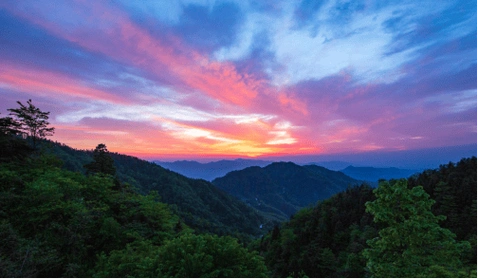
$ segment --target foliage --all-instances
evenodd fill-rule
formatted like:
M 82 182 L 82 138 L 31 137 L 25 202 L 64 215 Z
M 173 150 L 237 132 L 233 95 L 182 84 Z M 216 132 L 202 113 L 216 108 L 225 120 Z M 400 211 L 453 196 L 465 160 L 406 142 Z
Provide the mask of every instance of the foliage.
M 422 185 L 424 189 L 436 202 L 432 207 L 432 212 L 437 215 L 444 215 L 448 217 L 440 222 L 441 226 L 449 229 L 456 234 L 458 240 L 465 240 L 476 239 L 476 228 L 477 224 L 476 211 L 477 187 L 477 159 L 475 156 L 461 159 L 458 163 L 449 163 L 445 165 L 441 165 L 438 169 L 432 170 L 427 170 L 418 175 L 410 177 L 408 181 L 409 188 Z
M 84 167 L 87 171 L 87 173 L 93 173 L 91 174 L 100 173 L 114 176 L 116 172 L 116 169 L 114 165 L 114 161 L 110 155 L 105 144 L 99 144 L 93 152 L 93 161 L 89 163 L 84 165 Z
M 251 252 L 239 245 L 236 239 L 229 237 L 220 237 L 213 235 L 196 235 L 188 233 L 168 241 L 163 246 L 156 246 L 149 242 L 142 241 L 129 244 L 126 249 L 113 251 L 109 256 L 102 254 L 97 266 L 98 272 L 94 276 L 103 277 L 122 277 L 126 276 L 153 277 L 176 277 L 180 278 L 215 277 L 265 277 L 267 271 L 262 258 L 255 252 Z
M 92 276 L 139 277 L 203 276 L 208 277 L 264 277 L 267 271 L 262 257 L 244 248 L 233 237 L 221 237 L 209 235 L 193 235 L 186 225 L 182 224 L 177 216 L 173 215 L 166 204 L 158 202 L 159 196 L 154 191 L 148 195 L 139 195 L 126 183 L 118 186 L 113 177 L 100 173 L 89 176 L 64 170 L 48 162 L 56 162 L 48 158 L 50 154 L 30 158 L 26 163 L 17 164 L 16 162 L 0 164 L 0 235 L 2 239 L 0 246 L 0 277 L 88 277 Z
M 78 151 L 40 139 L 42 149 L 33 156 L 17 147 L 27 146 L 26 140 L 18 136 L 23 133 L 15 119 L 8 117 L 0 119 L 0 146 L 2 151 L 0 165 L 0 236 L 2 240 L 0 247 L 0 277 L 82 277 L 114 275 L 118 277 L 159 276 L 171 276 L 169 271 L 156 269 L 169 256 L 171 247 L 183 242 L 186 250 L 195 242 L 196 260 L 207 254 L 206 261 L 202 263 L 210 269 L 202 269 L 195 274 L 206 276 L 264 276 L 266 272 L 262 257 L 243 248 L 234 238 L 203 235 L 191 235 L 191 229 L 170 211 L 169 205 L 159 202 L 160 196 L 153 189 L 143 186 L 127 175 L 121 176 L 143 188 L 143 194 L 138 193 L 137 188 L 114 177 L 115 171 L 114 161 L 104 144 L 100 144 L 92 153 Z M 224 207 L 242 205 L 217 189 L 218 196 L 208 204 L 212 210 L 223 211 Z M 169 188 L 174 189 L 176 182 L 185 183 L 192 188 L 201 189 L 203 181 L 188 180 L 179 176 L 178 181 L 171 181 Z M 168 266 L 183 269 L 190 268 L 180 256 L 168 259 Z M 148 166 L 153 170 L 164 174 L 165 170 L 153 164 L 132 158 L 138 169 Z M 59 151 L 67 163 L 66 168 L 76 168 L 74 172 L 59 168 L 64 164 L 52 154 Z M 89 176 L 78 170 L 80 163 L 90 159 L 90 153 L 94 160 L 86 166 Z M 212 217 L 221 220 L 219 224 L 233 222 L 238 219 L 227 220 L 227 211 Z M 206 199 L 210 197 L 209 193 L 196 192 L 195 198 Z M 31 138 L 41 137 L 46 130 L 39 129 Z M 238 218 L 247 221 L 240 213 L 245 208 L 237 210 Z M 131 157 L 116 154 L 121 159 Z M 141 267 L 133 268 L 136 263 L 141 263 Z M 124 170 L 130 166 L 119 165 Z M 30 109 L 37 111 L 30 102 Z M 20 114 L 24 111 L 10 110 Z M 215 187 L 206 183 L 205 187 Z M 223 221 L 217 217 L 226 217 Z
M 276 227 L 262 238 L 251 245 L 265 257 L 266 264 L 274 277 L 300 276 L 319 277 L 364 277 L 372 275 L 366 271 L 367 259 L 362 255 L 368 240 L 379 239 L 378 231 L 386 228 L 386 223 L 374 223 L 371 215 L 365 211 L 365 202 L 374 202 L 375 196 L 370 187 L 363 185 L 347 189 L 347 190 L 319 203 L 315 207 L 302 209 L 280 228 Z M 431 206 L 432 213 L 446 215 L 446 219 L 439 217 L 436 222 L 458 236 L 456 241 L 445 238 L 453 235 L 433 225 L 429 225 L 435 232 L 423 230 L 414 237 L 414 231 L 424 228 L 409 226 L 412 234 L 410 239 L 425 244 L 423 253 L 430 253 L 433 246 L 429 241 L 439 233 L 450 249 L 437 252 L 437 256 L 445 257 L 447 266 L 435 261 L 425 272 L 409 275 L 414 276 L 448 277 L 452 276 L 465 277 L 476 277 L 476 157 L 462 159 L 459 163 L 443 165 L 437 170 L 427 170 L 408 179 L 408 191 L 419 184 L 424 185 L 422 190 L 438 201 Z M 404 214 L 390 212 L 388 216 L 402 220 Z M 378 206 L 378 210 L 391 210 L 389 206 Z M 422 198 L 427 194 L 415 192 Z M 390 184 L 394 185 L 398 180 L 391 180 Z M 429 201 L 422 204 L 430 204 L 433 202 Z M 461 240 L 469 242 L 471 246 Z
M 320 202 L 314 207 L 302 209 L 293 216 L 290 221 L 283 224 L 281 228 L 275 227 L 272 232 L 262 238 L 259 243 L 254 243 L 265 258 L 268 267 L 274 277 L 300 276 L 317 277 L 365 277 L 365 272 L 364 268 L 365 262 L 360 252 L 366 247 L 366 240 L 376 235 L 376 230 L 371 217 L 365 210 L 365 202 L 373 199 L 372 188 L 366 185 L 352 187 L 324 201 Z
M 105 145 L 99 144 L 96 151 L 80 151 L 39 138 L 37 142 L 46 153 L 33 151 L 21 136 L 20 122 L 10 117 L 0 118 L 0 238 L 0 277 L 7 277 L 264 277 L 269 274 L 278 277 L 339 277 L 390 276 L 476 277 L 476 157 L 463 159 L 455 165 L 451 163 L 409 178 L 407 187 L 405 180 L 386 182 L 376 191 L 377 200 L 370 186 L 364 185 L 351 188 L 317 204 L 299 211 L 280 228 L 256 212 L 206 181 L 189 179 L 151 163 L 132 157 L 108 152 Z M 271 232 L 251 244 L 260 254 L 243 248 L 238 239 L 228 236 L 193 234 L 190 226 L 198 233 L 208 232 L 237 236 L 241 242 L 261 233 L 260 223 L 271 227 Z M 275 176 L 295 174 L 292 169 L 281 169 Z M 92 166 L 91 175 L 85 176 L 84 164 Z M 373 223 L 371 212 L 379 223 Z M 364 252 L 368 241 L 371 247 Z M 446 215 L 446 219 L 433 214 Z M 430 197 L 437 200 L 434 205 Z
M 457 243 L 454 239 L 455 235 L 448 230 L 440 227 L 438 223 L 445 216 L 436 216 L 431 212 L 431 208 L 434 203 L 420 185 L 408 190 L 406 180 L 402 179 L 393 184 L 383 181 L 374 192 L 377 198 L 374 202 L 366 202 L 367 211 L 374 215 L 374 221 L 383 224 L 384 228 L 379 231 L 379 237 L 367 241 L 371 248 L 365 250 L 364 255 L 367 259 L 367 268 L 374 277 L 426 277 L 446 274 L 437 271 L 442 270 L 449 272 L 452 277 L 456 277 L 462 265 L 460 258 L 462 251 L 470 246 L 468 242 Z
M 7 135 L 12 136 L 21 135 L 21 130 L 20 132 L 21 125 L 19 122 L 14 119 L 10 117 L 2 117 L 4 118 L 0 118 L 0 135 L 4 136 Z
M 29 146 L 24 140 L 20 137 L 22 132 L 20 130 L 21 124 L 14 119 L 10 117 L 4 117 L 0 119 L 0 146 L 2 147 L 0 150 L 0 162 L 7 162 L 13 160 L 20 160 L 27 157 L 33 150 Z
M 19 123 L 18 130 L 23 132 L 30 136 L 33 142 L 33 149 L 36 149 L 36 143 L 38 138 L 44 138 L 47 136 L 52 136 L 54 132 L 54 127 L 48 127 L 49 123 L 48 121 L 50 112 L 44 112 L 39 109 L 32 104 L 32 100 L 31 99 L 27 101 L 27 107 L 19 101 L 16 102 L 20 105 L 20 108 L 14 109 L 8 109 L 11 113 L 16 119 L 15 120 Z
M 229 173 L 223 177 L 213 180 L 212 183 L 216 186 L 244 201 L 271 219 L 282 222 L 287 220 L 301 208 L 314 204 L 318 201 L 328 198 L 333 195 L 344 190 L 349 186 L 359 184 L 359 181 L 351 178 L 340 172 L 330 170 L 314 165 L 300 166 L 290 162 L 277 162 L 262 168 L 258 167 L 251 167 L 238 171 L 234 171 Z
M 256 252 L 250 252 L 239 244 L 236 239 L 228 236 L 220 237 L 212 235 L 197 235 L 187 234 L 169 241 L 161 248 L 159 255 L 161 259 L 159 269 L 165 277 L 188 277 L 192 278 L 199 277 L 265 277 L 267 269 L 264 264 L 262 257 L 258 256 Z
M 115 179 L 128 184 L 138 193 L 147 194 L 152 191 L 156 191 L 161 198 L 162 202 L 169 204 L 172 211 L 180 217 L 183 223 L 199 233 L 212 233 L 220 235 L 231 235 L 237 237 L 245 242 L 249 241 L 253 238 L 262 234 L 274 225 L 266 219 L 266 218 L 242 202 L 222 191 L 207 181 L 198 179 L 190 179 L 161 167 L 153 163 L 130 156 L 114 153 L 107 153 L 113 158 L 116 171 Z M 64 168 L 75 172 L 86 173 L 82 165 L 92 162 L 93 151 L 76 150 L 61 144 L 43 141 L 41 145 L 50 143 L 49 152 L 62 159 Z M 259 228 L 263 223 L 263 229 Z
M 86 177 L 81 174 L 66 171 L 45 163 L 43 156 L 31 157 L 28 162 L 19 164 L 15 162 L 0 164 L 0 234 L 5 241 L 0 246 L 0 276 L 5 277 L 91 277 L 91 271 L 95 264 L 95 255 L 102 252 L 107 254 L 114 250 L 123 249 L 129 242 L 147 240 L 158 245 L 175 235 L 174 226 L 178 221 L 177 217 L 171 214 L 167 205 L 157 202 L 157 195 L 142 196 L 135 193 L 125 184 L 119 189 L 115 190 L 115 183 L 111 177 L 100 175 Z

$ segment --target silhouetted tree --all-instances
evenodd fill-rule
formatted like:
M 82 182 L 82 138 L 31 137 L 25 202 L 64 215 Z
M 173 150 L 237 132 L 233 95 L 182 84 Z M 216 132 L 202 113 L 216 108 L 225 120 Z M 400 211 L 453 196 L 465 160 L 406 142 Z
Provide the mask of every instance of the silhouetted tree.
M 88 173 L 101 173 L 110 175 L 114 176 L 116 172 L 116 169 L 114 165 L 114 161 L 110 155 L 107 149 L 106 145 L 101 143 L 97 146 L 93 152 L 93 159 L 95 160 L 85 165 L 84 166 Z
M 31 99 L 27 101 L 28 106 L 23 105 L 20 101 L 16 101 L 20 106 L 20 108 L 14 109 L 8 109 L 11 113 L 9 114 L 16 117 L 15 121 L 20 125 L 15 128 L 24 133 L 32 138 L 33 145 L 33 149 L 37 148 L 36 147 L 36 142 L 37 138 L 44 138 L 47 136 L 52 136 L 54 132 L 54 127 L 48 127 L 49 123 L 48 121 L 50 112 L 44 112 L 39 109 L 32 104 L 32 100 Z
M 1 118 L 0 119 L 0 135 L 6 135 L 10 136 L 11 135 L 20 135 L 21 133 L 20 129 L 21 125 L 21 124 L 12 118 L 10 117 L 3 117 Z
M 4 117 L 0 119 L 0 161 L 9 161 L 16 158 L 17 159 L 25 158 L 33 150 L 28 145 L 25 140 L 19 137 L 22 133 L 20 130 L 21 124 L 14 119 L 10 117 Z

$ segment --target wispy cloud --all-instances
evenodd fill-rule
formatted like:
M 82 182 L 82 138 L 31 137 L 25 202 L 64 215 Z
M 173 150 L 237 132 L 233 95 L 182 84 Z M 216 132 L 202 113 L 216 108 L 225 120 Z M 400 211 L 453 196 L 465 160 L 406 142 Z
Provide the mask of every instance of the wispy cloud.
M 0 3 L 0 22 L 5 27 L 0 30 L 0 93 L 3 99 L 0 109 L 11 107 L 18 96 L 38 99 L 51 110 L 57 139 L 81 148 L 94 147 L 96 141 L 107 141 L 109 149 L 133 154 L 161 154 L 165 156 L 218 155 L 257 156 L 271 154 L 301 154 L 357 152 L 371 150 L 398 150 L 460 144 L 476 143 L 476 3 L 472 1 L 422 1 L 375 3 L 355 1 L 277 1 L 273 3 L 246 1 L 156 1 L 141 3 L 128 1 L 106 2 L 70 1 L 66 2 L 4 1 Z

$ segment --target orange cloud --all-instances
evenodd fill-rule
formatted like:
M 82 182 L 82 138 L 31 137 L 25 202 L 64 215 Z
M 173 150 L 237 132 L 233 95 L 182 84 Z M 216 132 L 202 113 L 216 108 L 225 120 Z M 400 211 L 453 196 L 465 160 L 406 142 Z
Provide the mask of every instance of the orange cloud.
M 100 52 L 122 62 L 126 61 L 148 72 L 152 72 L 160 77 L 166 74 L 174 76 L 180 88 L 189 87 L 189 90 L 195 92 L 200 91 L 221 102 L 246 107 L 253 105 L 255 98 L 260 94 L 266 95 L 274 102 L 288 110 L 294 110 L 304 114 L 308 113 L 305 105 L 295 98 L 284 94 L 270 94 L 271 88 L 267 81 L 255 77 L 251 75 L 239 73 L 235 66 L 231 63 L 226 62 L 210 61 L 209 58 L 186 46 L 177 38 L 170 36 L 162 41 L 153 37 L 146 31 L 131 21 L 126 14 L 114 7 L 107 6 L 102 2 L 80 2 L 74 3 L 78 11 L 84 14 L 85 22 L 79 22 L 77 28 L 65 27 L 53 24 L 47 19 L 48 15 L 43 15 L 43 20 L 38 14 L 34 16 L 30 14 L 24 9 L 10 10 L 14 13 L 29 20 L 53 33 L 94 52 Z M 93 26 L 101 28 L 86 31 L 81 30 L 83 24 L 88 28 Z
M 183 44 L 178 38 L 170 37 L 160 40 L 152 36 L 133 22 L 119 10 L 111 7 L 106 7 L 103 2 L 77 2 L 79 10 L 88 15 L 83 22 L 67 27 L 53 24 L 45 16 L 31 15 L 25 10 L 12 11 L 57 35 L 90 51 L 104 54 L 114 59 L 134 66 L 159 78 L 172 77 L 172 86 L 179 93 L 202 93 L 224 104 L 237 107 L 236 111 L 262 111 L 262 107 L 257 103 L 265 104 L 274 112 L 283 114 L 283 116 L 276 115 L 278 121 L 291 111 L 303 115 L 308 115 L 306 104 L 290 93 L 278 92 L 268 81 L 246 73 L 240 73 L 233 63 L 212 61 L 206 56 Z M 161 123 L 173 125 L 175 129 L 150 132 L 141 135 L 142 142 L 134 141 L 129 137 L 121 136 L 113 131 L 91 128 L 79 130 L 75 127 L 60 126 L 57 130 L 59 138 L 63 138 L 67 144 L 75 142 L 74 146 L 81 148 L 103 139 L 109 142 L 110 150 L 120 152 L 125 151 L 133 146 L 137 152 L 163 154 L 232 154 L 244 156 L 256 156 L 264 154 L 279 153 L 284 150 L 290 153 L 300 152 L 310 147 L 301 145 L 301 139 L 293 135 L 293 130 L 274 130 L 274 124 L 260 119 L 250 123 L 237 123 L 229 121 L 221 126 L 199 127 L 197 122 L 189 125 L 165 119 L 156 120 Z M 18 90 L 71 96 L 80 98 L 99 99 L 114 103 L 129 103 L 126 99 L 84 85 L 68 76 L 50 72 L 9 67 L 7 71 L 0 73 L 0 81 Z M 96 24 L 101 27 L 84 32 L 82 24 L 87 26 Z M 77 140 L 60 131 L 60 127 L 81 139 Z M 129 128 L 119 131 L 129 133 L 135 130 Z

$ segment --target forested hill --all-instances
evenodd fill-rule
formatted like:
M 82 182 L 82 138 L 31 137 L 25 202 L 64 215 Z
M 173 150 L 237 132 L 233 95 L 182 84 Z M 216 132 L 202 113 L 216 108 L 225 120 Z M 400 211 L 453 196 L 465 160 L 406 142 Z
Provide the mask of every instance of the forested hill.
M 347 189 L 347 187 L 359 184 L 360 182 L 341 173 L 336 171 L 331 171 L 325 168 L 313 165 L 304 166 L 300 166 L 290 162 L 280 162 L 278 163 L 273 163 L 265 167 L 250 167 L 243 170 L 230 172 L 226 176 L 213 180 L 213 184 L 244 201 L 273 219 L 282 221 L 286 220 L 299 209 L 309 205 L 314 204 L 318 201 L 328 198 L 334 194 Z
M 422 186 L 432 199 L 436 201 L 432 208 L 434 214 L 447 216 L 446 220 L 442 221 L 443 226 L 450 229 L 457 235 L 458 239 L 474 239 L 476 246 L 477 212 L 477 157 L 464 158 L 455 164 L 451 162 L 436 169 L 426 170 L 419 174 L 412 176 L 408 179 L 408 183 L 409 187 Z
M 122 182 L 112 174 L 116 171 L 104 145 L 95 148 L 94 159 L 86 165 L 87 175 L 62 169 L 60 160 L 55 156 L 31 147 L 26 141 L 12 133 L 5 133 L 0 121 L 0 277 L 8 278 L 19 277 L 40 277 L 55 278 L 64 277 L 97 278 L 116 277 L 164 278 L 179 277 L 186 278 L 209 277 L 266 277 L 268 273 L 262 257 L 244 247 L 237 239 L 230 236 L 219 236 L 194 232 L 184 224 L 178 216 L 171 212 L 170 206 L 158 201 L 158 196 L 154 192 L 147 195 L 140 194 L 127 183 Z M 224 200 L 233 206 L 239 204 L 233 200 Z M 198 219 L 213 223 L 206 219 Z
M 427 170 L 408 179 L 382 181 L 377 190 L 365 185 L 347 189 L 319 203 L 315 206 L 302 209 L 280 227 L 276 227 L 255 244 L 265 258 L 273 277 L 472 277 L 476 278 L 477 203 L 477 157 L 463 159 L 457 163 L 450 163 L 433 170 Z M 446 217 L 435 217 L 441 215 Z
M 196 179 L 191 179 L 150 162 L 130 156 L 114 153 L 109 153 L 114 160 L 114 165 L 116 169 L 116 174 L 120 181 L 130 183 L 139 193 L 146 194 L 153 190 L 159 194 L 161 201 L 169 204 L 174 213 L 178 214 L 187 225 L 199 232 L 209 232 L 221 235 L 234 235 L 238 237 L 246 237 L 262 235 L 266 229 L 274 226 L 266 218 L 244 203 L 204 180 Z M 48 149 L 62 159 L 65 168 L 72 171 L 85 172 L 83 165 L 92 161 L 92 151 L 86 151 L 76 150 L 61 144 L 43 141 L 44 144 L 48 143 Z

